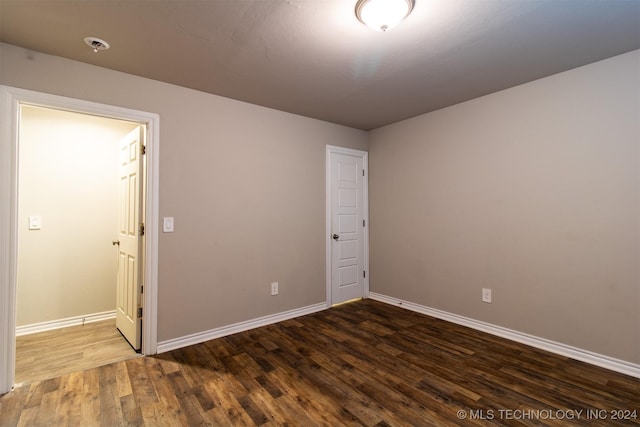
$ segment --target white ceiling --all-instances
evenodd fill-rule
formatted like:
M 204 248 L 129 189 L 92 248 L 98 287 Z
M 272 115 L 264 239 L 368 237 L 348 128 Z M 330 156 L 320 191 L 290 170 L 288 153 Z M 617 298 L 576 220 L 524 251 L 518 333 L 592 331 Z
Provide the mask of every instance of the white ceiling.
M 0 41 L 96 65 L 365 130 L 384 125 L 622 53 L 640 48 L 640 0 L 417 0 L 412 14 L 397 27 L 386 33 L 374 32 L 360 23 L 354 15 L 355 0 L 233 0 L 183 1 L 51 0 L 46 1 L 0 0 Z M 85 36 L 96 36 L 112 44 L 109 50 L 95 54 L 82 42 Z

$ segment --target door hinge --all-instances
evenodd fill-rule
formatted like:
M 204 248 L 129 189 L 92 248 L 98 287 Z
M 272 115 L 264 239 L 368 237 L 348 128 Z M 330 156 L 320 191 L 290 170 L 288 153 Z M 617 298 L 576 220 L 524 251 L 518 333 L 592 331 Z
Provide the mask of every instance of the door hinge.
M 142 318 L 143 310 L 143 308 L 142 307 L 138 307 L 138 318 Z
M 141 145 L 141 155 L 146 155 L 146 145 Z
M 365 227 L 365 221 L 363 218 L 363 227 Z
M 139 234 L 140 236 L 144 236 L 145 234 L 145 227 L 144 223 L 140 223 L 139 226 Z
M 140 287 L 140 292 L 142 295 L 144 291 L 144 287 L 142 284 Z
M 363 176 L 365 176 L 365 171 L 363 168 L 362 175 Z
M 366 271 L 363 271 L 363 278 L 366 278 Z

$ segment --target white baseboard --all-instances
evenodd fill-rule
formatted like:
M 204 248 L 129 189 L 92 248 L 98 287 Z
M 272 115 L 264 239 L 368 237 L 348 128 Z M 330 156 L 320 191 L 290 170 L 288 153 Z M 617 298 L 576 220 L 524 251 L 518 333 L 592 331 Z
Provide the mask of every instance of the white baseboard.
M 43 322 L 28 325 L 18 326 L 16 328 L 16 336 L 20 336 L 62 328 L 72 326 L 82 325 L 88 323 L 111 319 L 115 318 L 116 314 L 115 310 L 110 310 L 110 311 L 88 314 Z
M 640 365 L 596 353 L 557 342 L 513 330 L 440 310 L 417 304 L 370 291 L 369 298 L 447 321 L 514 341 L 554 353 L 634 377 L 640 378 Z
M 249 330 L 290 319 L 313 313 L 327 309 L 327 304 L 324 302 L 313 305 L 262 317 L 225 326 L 169 340 L 158 342 L 157 349 L 158 354 L 195 344 Z

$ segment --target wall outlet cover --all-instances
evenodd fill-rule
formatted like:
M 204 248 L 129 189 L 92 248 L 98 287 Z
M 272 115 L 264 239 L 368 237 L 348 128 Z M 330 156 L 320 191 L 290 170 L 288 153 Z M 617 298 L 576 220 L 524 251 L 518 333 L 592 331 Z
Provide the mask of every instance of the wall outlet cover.
M 482 301 L 486 303 L 492 303 L 492 290 L 488 288 L 483 288 L 482 291 Z

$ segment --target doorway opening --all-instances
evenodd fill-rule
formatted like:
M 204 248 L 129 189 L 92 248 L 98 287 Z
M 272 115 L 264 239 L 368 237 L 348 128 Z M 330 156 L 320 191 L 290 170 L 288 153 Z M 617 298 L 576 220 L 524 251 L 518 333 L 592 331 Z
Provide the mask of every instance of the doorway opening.
M 31 108 L 48 109 L 61 113 L 76 113 L 96 119 L 112 119 L 133 126 L 137 124 L 144 130 L 146 144 L 143 149 L 146 169 L 134 181 L 144 183 L 145 192 L 141 193 L 138 230 L 144 230 L 144 238 L 140 240 L 140 252 L 145 255 L 138 264 L 141 278 L 140 289 L 145 288 L 137 311 L 141 320 L 140 336 L 142 354 L 148 355 L 157 353 L 157 285 L 158 257 L 157 240 L 158 210 L 159 116 L 155 114 L 4 86 L 0 86 L 0 119 L 3 123 L 0 139 L 0 374 L 0 394 L 11 390 L 15 381 L 17 327 L 43 327 L 42 323 L 57 327 L 56 321 L 82 322 L 101 321 L 101 317 L 115 317 L 116 301 L 112 301 L 112 309 L 103 310 L 82 299 L 83 294 L 99 295 L 98 301 L 108 300 L 103 290 L 91 289 L 83 269 L 88 267 L 82 263 L 73 261 L 81 256 L 82 249 L 75 249 L 84 240 L 100 240 L 112 254 L 111 262 L 116 264 L 119 253 L 112 244 L 117 238 L 118 228 L 114 229 L 106 241 L 89 237 L 90 233 L 82 222 L 97 213 L 84 210 L 90 202 L 90 194 L 76 198 L 85 201 L 84 206 L 73 206 L 68 200 L 62 203 L 62 214 L 49 211 L 44 214 L 34 207 L 21 206 L 24 194 L 20 191 L 27 178 L 21 176 L 23 166 L 18 155 L 22 154 L 21 127 L 24 109 Z M 27 278 L 43 270 L 46 263 L 55 264 L 55 259 L 41 255 L 36 268 L 24 270 L 19 265 L 19 248 L 25 247 L 25 242 L 17 243 L 22 230 L 32 239 L 42 238 L 46 231 L 53 231 L 53 225 L 72 210 L 80 211 L 80 217 L 73 224 L 62 227 L 63 234 L 52 241 L 66 250 L 58 253 L 58 270 L 46 274 L 49 284 L 63 274 L 63 267 L 81 277 L 80 286 L 56 298 L 46 297 L 53 306 L 46 309 L 55 311 L 45 322 L 24 320 L 18 306 L 18 299 L 25 298 L 18 286 L 18 279 Z M 77 303 L 76 314 L 60 316 L 65 302 Z M 71 167 L 61 169 L 74 180 L 87 180 Z M 75 162 L 81 168 L 96 168 L 97 160 Z M 68 162 L 70 157 L 77 157 L 76 153 L 57 159 L 60 163 Z M 56 202 L 56 191 L 49 191 L 48 198 Z M 81 151 L 87 147 L 77 145 L 74 150 Z M 40 182 L 40 188 L 50 184 Z M 116 155 L 121 158 L 116 144 Z M 85 193 L 93 192 L 85 188 Z M 46 150 L 41 147 L 35 151 Z
M 117 332 L 115 323 L 118 270 L 118 248 L 111 243 L 118 237 L 120 225 L 119 174 L 119 143 L 128 134 L 142 126 L 138 123 L 55 109 L 23 104 L 20 109 L 18 168 L 18 225 L 16 349 L 16 383 L 30 382 L 133 357 L 135 353 Z

